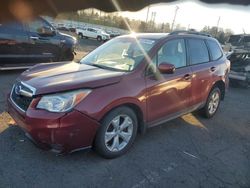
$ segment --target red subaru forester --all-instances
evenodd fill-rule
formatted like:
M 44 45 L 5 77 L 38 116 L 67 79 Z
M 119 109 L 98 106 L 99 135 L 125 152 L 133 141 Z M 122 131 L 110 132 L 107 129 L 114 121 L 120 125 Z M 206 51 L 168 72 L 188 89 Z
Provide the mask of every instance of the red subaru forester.
M 9 113 L 30 139 L 40 147 L 61 153 L 65 153 L 93 147 L 102 157 L 113 158 L 122 155 L 130 148 L 134 141 L 138 132 L 144 132 L 148 128 L 199 109 L 207 118 L 212 117 L 216 112 L 228 86 L 228 75 L 230 68 L 230 63 L 226 58 L 217 40 L 206 34 L 191 32 L 176 32 L 169 34 L 137 34 L 118 37 L 104 44 L 83 58 L 79 63 L 71 62 L 66 62 L 37 65 L 21 74 L 14 85 L 8 99 Z

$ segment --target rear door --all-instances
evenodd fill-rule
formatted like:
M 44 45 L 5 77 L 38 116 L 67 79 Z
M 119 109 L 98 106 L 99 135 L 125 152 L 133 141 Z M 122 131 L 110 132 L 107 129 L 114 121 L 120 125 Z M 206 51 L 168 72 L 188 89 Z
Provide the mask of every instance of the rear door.
M 63 41 L 61 38 L 50 24 L 42 19 L 39 18 L 29 23 L 27 26 L 30 42 L 29 48 L 30 54 L 31 58 L 32 56 L 32 61 L 36 63 L 45 62 L 57 61 L 59 59 L 62 41 Z M 47 35 L 42 34 L 41 30 L 45 29 L 54 30 L 54 33 Z
M 25 30 L 24 29 L 24 25 L 18 22 L 13 22 L 5 24 L 0 24 L 0 66 L 21 66 L 22 63 L 25 63 L 29 54 L 29 51 L 27 47 L 29 42 L 28 36 Z
M 186 55 L 186 48 L 185 44 L 184 39 L 175 39 L 166 42 L 160 49 L 157 53 L 153 60 L 153 64 L 157 67 L 160 63 L 170 63 L 176 66 L 176 71 L 172 74 L 160 74 L 157 69 L 156 74 L 151 74 L 146 76 L 147 98 L 147 106 L 148 122 L 153 125 L 158 122 L 166 120 L 172 117 L 177 116 L 189 109 L 189 102 L 191 95 L 191 88 L 192 76 L 191 67 L 187 66 Z
M 213 84 L 213 77 L 214 73 L 218 67 L 216 61 L 210 61 L 210 57 L 208 48 L 205 40 L 198 38 L 191 38 L 187 39 L 187 46 L 189 59 L 189 63 L 191 67 L 193 74 L 192 86 L 191 105 L 203 104 L 205 102 L 212 84 Z

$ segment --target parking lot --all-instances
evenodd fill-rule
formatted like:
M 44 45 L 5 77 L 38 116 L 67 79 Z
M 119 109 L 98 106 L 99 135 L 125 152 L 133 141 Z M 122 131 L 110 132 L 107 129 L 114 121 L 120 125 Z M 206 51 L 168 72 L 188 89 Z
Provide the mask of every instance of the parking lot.
M 135 143 L 132 149 L 126 154 L 119 158 L 111 160 L 107 160 L 100 157 L 92 151 L 84 152 L 83 151 L 64 156 L 58 156 L 52 153 L 38 149 L 25 137 L 22 131 L 18 128 L 5 111 L 5 98 L 15 80 L 22 71 L 8 71 L 4 72 L 0 72 L 0 187 L 116 187 L 130 187 L 134 188 L 145 187 L 244 187 L 250 187 L 250 102 L 249 98 L 250 94 L 250 90 L 242 88 L 230 88 L 225 99 L 215 117 L 209 120 L 201 118 L 197 113 L 189 114 L 160 126 L 149 129 L 145 135 L 138 135 Z M 101 43 L 93 40 L 82 39 L 77 49 L 82 52 L 77 57 L 77 59 L 90 51 Z

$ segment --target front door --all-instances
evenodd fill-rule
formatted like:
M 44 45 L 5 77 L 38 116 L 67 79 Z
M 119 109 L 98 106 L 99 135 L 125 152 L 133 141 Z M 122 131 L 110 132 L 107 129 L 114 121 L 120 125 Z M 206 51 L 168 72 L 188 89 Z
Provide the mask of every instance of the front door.
M 97 31 L 95 29 L 89 28 L 87 29 L 88 33 L 88 36 L 91 38 L 97 38 Z
M 42 30 L 46 29 L 51 30 L 55 30 L 52 26 L 42 19 L 38 18 L 38 19 L 31 22 L 27 25 L 28 32 L 29 34 L 30 44 L 29 48 L 30 52 L 30 55 L 35 63 L 46 62 L 56 61 L 59 59 L 61 46 L 63 40 L 58 36 L 56 32 L 54 32 L 50 34 L 42 34 Z
M 156 68 L 156 73 L 146 76 L 147 98 L 147 120 L 149 124 L 154 125 L 154 123 L 160 122 L 175 116 L 183 112 L 189 108 L 189 102 L 191 95 L 191 89 L 192 73 L 191 68 L 187 66 L 186 55 L 186 48 L 184 39 L 175 39 L 166 42 L 160 49 L 157 54 L 153 59 L 153 63 L 155 67 L 162 63 L 168 63 L 172 64 L 177 68 L 173 74 L 163 74 L 159 73 L 158 69 Z

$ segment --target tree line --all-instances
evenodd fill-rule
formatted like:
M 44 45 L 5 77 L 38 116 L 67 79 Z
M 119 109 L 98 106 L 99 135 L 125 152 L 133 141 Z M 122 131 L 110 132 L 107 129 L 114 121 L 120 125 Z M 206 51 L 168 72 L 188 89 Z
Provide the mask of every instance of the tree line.
M 58 15 L 57 19 L 63 19 L 82 22 L 86 22 L 88 23 L 107 26 L 112 27 L 116 27 L 122 29 L 129 30 L 128 25 L 135 32 L 146 32 L 167 33 L 171 32 L 171 27 L 170 23 L 162 23 L 160 24 L 155 22 L 151 20 L 147 22 L 146 21 L 131 19 L 120 16 L 118 12 L 112 13 L 106 13 L 99 11 L 95 9 L 88 9 L 86 10 L 85 10 L 74 12 L 63 13 Z M 229 29 L 218 28 L 214 26 L 213 27 L 205 26 L 204 27 L 201 31 L 209 34 L 218 39 L 218 40 L 221 44 L 225 44 L 233 33 L 233 31 Z M 174 30 L 187 30 L 187 28 L 180 25 L 181 24 L 176 24 L 174 28 Z

